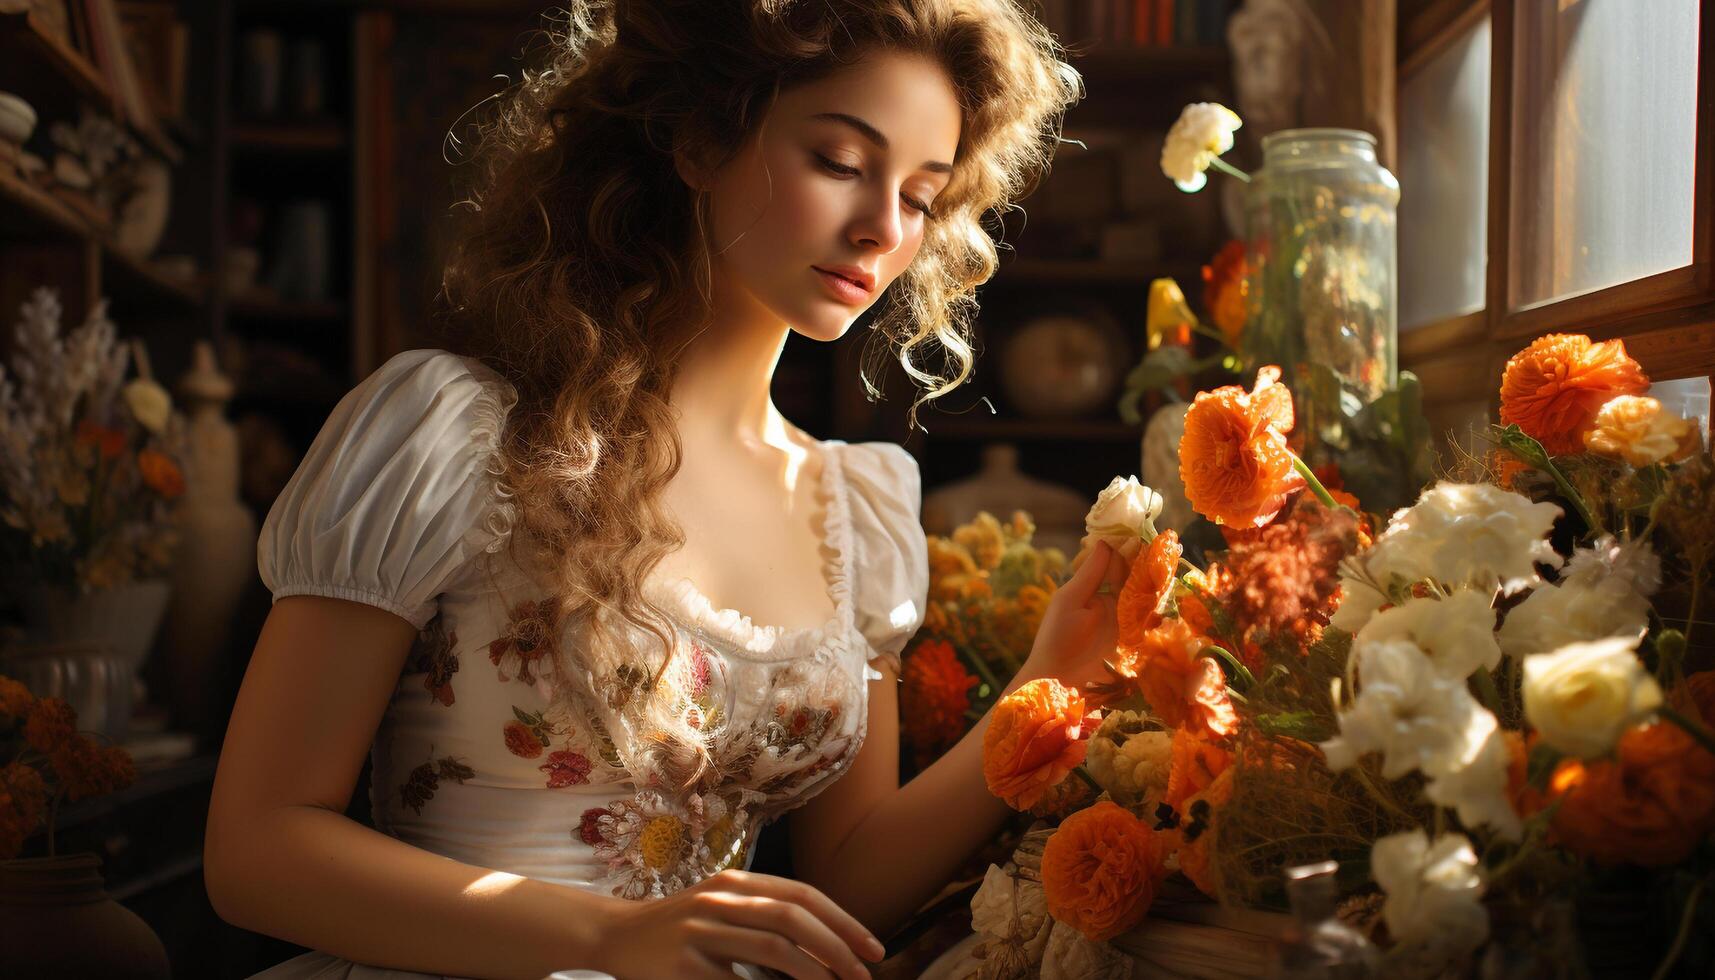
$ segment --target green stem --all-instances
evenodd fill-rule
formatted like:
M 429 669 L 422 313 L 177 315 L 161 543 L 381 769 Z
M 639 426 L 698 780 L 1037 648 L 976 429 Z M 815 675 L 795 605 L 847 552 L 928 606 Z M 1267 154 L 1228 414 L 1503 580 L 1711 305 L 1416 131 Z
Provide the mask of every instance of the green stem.
M 1292 456 L 1294 469 L 1305 479 L 1308 486 L 1324 506 L 1330 509 L 1335 509 L 1342 506 L 1334 500 L 1328 491 L 1303 460 L 1295 452 Z
M 1696 615 L 1704 569 L 1702 565 L 1692 567 L 1692 582 L 1686 626 L 1684 633 L 1687 648 L 1690 648 L 1690 640 L 1696 620 Z
M 982 682 L 988 686 L 992 696 L 998 699 L 1001 695 L 1003 688 L 981 656 L 970 656 L 966 658 L 974 669 Z
M 1587 504 L 1579 493 L 1574 489 L 1561 471 L 1554 463 L 1552 457 L 1545 456 L 1545 468 L 1562 494 L 1569 500 L 1585 522 L 1589 533 L 1593 537 L 1603 530 L 1603 525 L 1598 522 Z
M 1093 791 L 1098 796 L 1105 792 L 1104 788 L 1096 782 L 1083 765 L 1078 765 L 1073 768 L 1073 772 L 1077 774 Z
M 1679 727 L 1690 735 L 1709 752 L 1715 755 L 1715 739 L 1705 727 L 1672 708 L 1662 705 L 1656 709 L 1659 715 Z
M 1213 167 L 1246 183 L 1252 182 L 1250 175 L 1228 163 L 1218 156 L 1212 156 L 1210 162 Z
M 1479 667 L 1472 677 L 1479 699 L 1489 710 L 1498 714 L 1501 709 L 1500 695 L 1493 677 L 1491 673 L 1487 667 Z
M 1221 646 L 1212 644 L 1205 649 L 1219 656 L 1226 664 L 1232 668 L 1236 676 L 1243 679 L 1247 690 L 1255 687 L 1257 682 L 1246 666 L 1241 662 L 1229 651 Z

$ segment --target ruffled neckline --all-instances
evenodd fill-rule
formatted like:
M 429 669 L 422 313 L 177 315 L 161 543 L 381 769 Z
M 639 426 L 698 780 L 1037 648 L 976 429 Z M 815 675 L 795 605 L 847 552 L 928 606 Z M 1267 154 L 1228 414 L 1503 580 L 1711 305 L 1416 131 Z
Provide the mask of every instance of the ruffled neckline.
M 649 584 L 658 604 L 677 625 L 708 637 L 722 647 L 754 660 L 786 660 L 812 653 L 830 636 L 847 635 L 856 627 L 852 594 L 853 534 L 848 484 L 843 473 L 842 440 L 819 440 L 822 467 L 818 489 L 825 508 L 821 544 L 823 555 L 822 572 L 835 612 L 820 626 L 792 628 L 758 624 L 735 608 L 717 608 L 689 577 Z

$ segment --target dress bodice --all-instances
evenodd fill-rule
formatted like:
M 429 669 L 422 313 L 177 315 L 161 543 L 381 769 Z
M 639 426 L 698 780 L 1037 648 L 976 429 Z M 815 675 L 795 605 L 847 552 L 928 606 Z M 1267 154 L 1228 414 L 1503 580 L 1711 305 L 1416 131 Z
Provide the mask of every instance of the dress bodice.
M 276 598 L 309 594 L 363 601 L 404 617 L 420 630 L 372 746 L 372 810 L 378 830 L 463 862 L 637 899 L 668 894 L 729 866 L 745 866 L 759 827 L 814 796 L 849 768 L 866 738 L 869 679 L 881 677 L 872 664 L 895 657 L 922 619 L 927 580 L 915 464 L 898 446 L 822 442 L 823 575 L 836 612 L 813 630 L 756 625 L 737 610 L 718 609 L 687 579 L 648 582 L 648 596 L 669 618 L 673 650 L 665 678 L 702 751 L 692 753 L 640 725 L 628 708 L 648 681 L 658 646 L 635 636 L 640 659 L 606 670 L 585 658 L 549 656 L 562 643 L 574 654 L 582 638 L 559 617 L 559 604 L 513 565 L 504 546 L 512 521 L 510 498 L 498 480 L 494 456 L 511 398 L 509 385 L 478 362 L 438 351 L 410 351 L 389 362 L 342 400 L 266 520 L 258 549 L 262 576 Z

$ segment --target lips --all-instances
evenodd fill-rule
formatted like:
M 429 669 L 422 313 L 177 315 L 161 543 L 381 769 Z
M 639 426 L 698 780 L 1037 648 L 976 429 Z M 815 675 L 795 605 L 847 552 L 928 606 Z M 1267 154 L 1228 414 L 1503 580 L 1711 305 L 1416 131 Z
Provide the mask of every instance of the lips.
M 873 292 L 873 276 L 860 268 L 848 266 L 837 266 L 833 267 L 814 267 L 819 271 L 839 278 L 851 283 L 866 293 Z

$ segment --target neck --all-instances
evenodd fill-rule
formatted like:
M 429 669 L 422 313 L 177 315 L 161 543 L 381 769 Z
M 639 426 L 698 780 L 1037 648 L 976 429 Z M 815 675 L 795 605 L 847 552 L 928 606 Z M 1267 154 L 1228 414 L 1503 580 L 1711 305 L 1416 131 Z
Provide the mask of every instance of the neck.
M 724 302 L 718 284 L 708 328 L 695 338 L 682 355 L 671 398 L 679 414 L 678 427 L 685 446 L 712 444 L 751 447 L 778 445 L 785 437 L 785 421 L 771 401 L 771 385 L 789 330 L 787 324 L 763 310 L 758 303 Z

